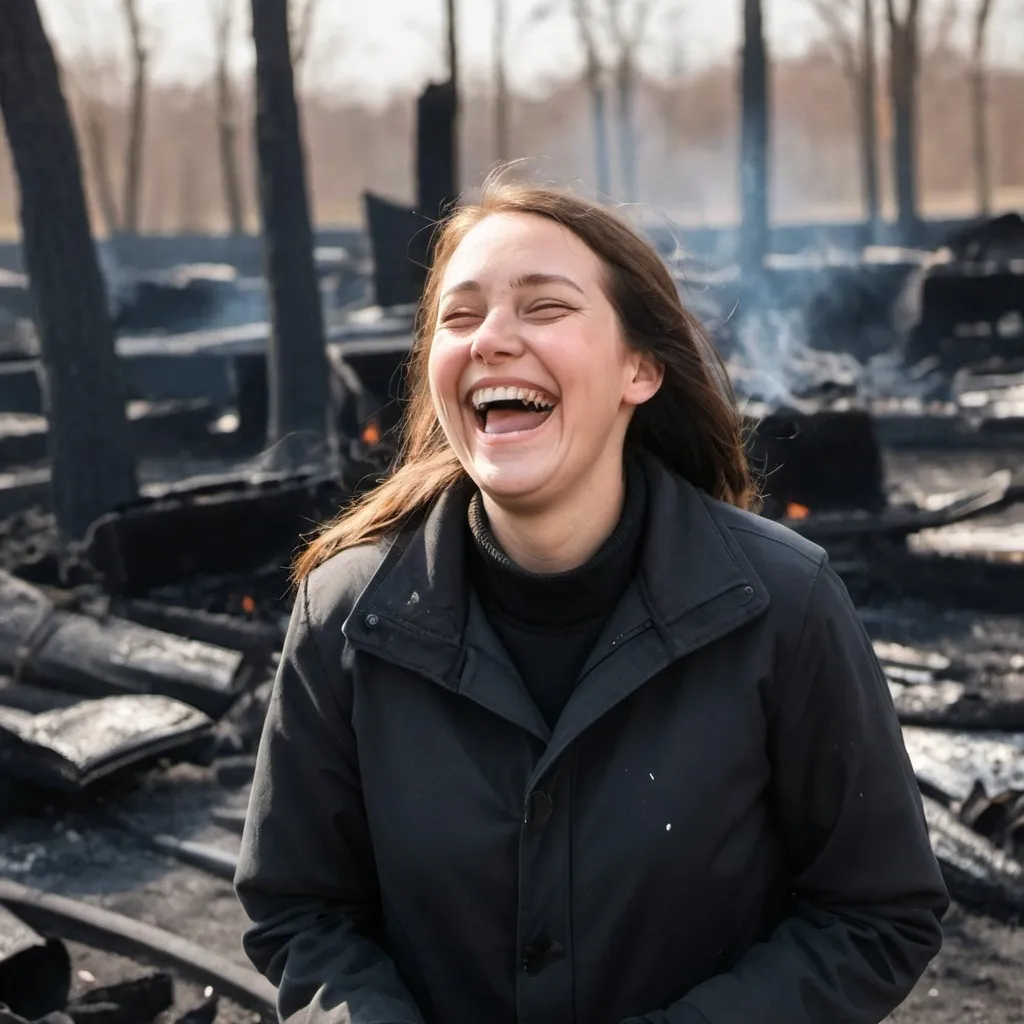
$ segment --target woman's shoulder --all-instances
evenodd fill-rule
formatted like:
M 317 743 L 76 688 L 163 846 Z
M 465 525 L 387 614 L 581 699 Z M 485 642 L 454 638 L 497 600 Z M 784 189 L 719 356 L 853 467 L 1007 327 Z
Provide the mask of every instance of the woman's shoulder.
M 340 628 L 351 612 L 357 600 L 366 588 L 384 560 L 392 544 L 388 539 L 347 547 L 329 557 L 310 572 L 302 581 L 299 597 L 305 602 L 308 619 L 313 626 L 336 625 Z
M 800 606 L 807 599 L 816 580 L 828 560 L 826 550 L 784 525 L 759 515 L 713 499 L 705 498 L 705 503 L 712 517 L 733 540 L 771 595 L 774 604 Z
M 802 563 L 820 564 L 825 556 L 825 550 L 819 545 L 780 523 L 753 512 L 747 511 L 714 499 L 705 498 L 716 519 L 735 536 L 742 546 L 773 552 L 776 556 Z

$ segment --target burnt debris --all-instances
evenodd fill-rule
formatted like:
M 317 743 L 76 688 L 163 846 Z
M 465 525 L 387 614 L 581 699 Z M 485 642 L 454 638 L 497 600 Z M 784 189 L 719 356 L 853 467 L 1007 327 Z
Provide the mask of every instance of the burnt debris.
M 8 794 L 0 813 L 74 813 L 164 872 L 175 866 L 223 882 L 232 876 L 253 760 L 292 599 L 287 569 L 300 540 L 388 470 L 397 450 L 396 430 L 406 398 L 404 373 L 435 208 L 445 197 L 439 184 L 429 213 L 367 195 L 370 259 L 344 252 L 319 261 L 336 457 L 305 469 L 275 470 L 264 457 L 269 400 L 265 288 L 244 269 L 195 265 L 140 273 L 118 267 L 108 282 L 141 485 L 140 496 L 93 520 L 79 544 L 63 543 L 50 513 L 46 423 L 32 330 L 7 331 L 0 355 L 0 779 Z M 825 547 L 863 613 L 894 698 L 926 804 L 933 841 L 956 897 L 969 907 L 1014 920 L 1024 907 L 1024 667 L 1019 620 L 1024 589 L 1024 349 L 1014 349 L 1012 296 L 1020 304 L 1019 218 L 1001 218 L 953 238 L 937 253 L 894 249 L 768 256 L 756 276 L 683 258 L 679 286 L 711 329 L 745 409 L 750 457 L 763 482 L 764 512 Z M 109 942 L 142 957 L 131 922 L 99 924 L 78 906 L 52 904 L 46 894 L 13 895 L 0 884 L 0 900 L 25 917 L 16 942 L 0 948 L 0 967 L 28 955 L 59 974 L 64 941 Z M 203 810 L 206 831 L 198 834 L 128 796 L 134 786 L 189 766 L 204 772 L 225 802 Z M 11 1013 L 30 1021 L 51 1012 L 98 1021 L 96 1003 L 84 1009 L 56 981 L 50 1009 L 7 1002 Z M 0 280 L 0 324 L 22 322 L 24 281 Z M 217 991 L 257 1009 L 249 978 Z M 174 976 L 203 956 L 194 950 L 177 961 L 151 961 Z M 208 1001 L 175 1013 L 196 1024 L 216 1011 Z M 978 622 L 1006 623 L 1004 636 L 987 635 Z M 128 1006 L 127 989 L 110 994 L 110 1006 Z M 150 993 L 165 982 L 138 981 Z
M 78 901 L 33 889 L 0 879 L 0 1023 L 5 1024 L 66 1024 L 149 1024 L 158 1020 L 181 1024 L 213 1024 L 222 998 L 269 1020 L 274 1014 L 274 992 L 269 983 L 250 969 L 239 967 L 216 954 L 154 926 Z M 140 958 L 159 968 L 137 966 L 130 977 L 105 984 L 88 972 L 74 973 L 68 942 L 79 942 L 110 953 Z M 175 1012 L 182 1002 L 177 993 L 179 979 L 204 986 L 204 997 Z
M 1014 212 L 955 234 L 924 270 L 920 282 L 920 316 L 907 341 L 907 359 L 914 362 L 933 355 L 945 367 L 952 370 L 989 359 L 1016 361 L 1024 359 L 1024 218 Z

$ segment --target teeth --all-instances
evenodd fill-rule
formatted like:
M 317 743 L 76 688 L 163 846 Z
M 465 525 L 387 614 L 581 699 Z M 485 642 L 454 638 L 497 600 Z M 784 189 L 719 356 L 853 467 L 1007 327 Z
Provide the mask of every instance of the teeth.
M 481 388 L 472 393 L 472 402 L 474 406 L 478 410 L 489 404 L 496 402 L 517 400 L 527 404 L 533 405 L 540 409 L 553 409 L 554 403 L 541 392 L 535 389 L 522 388 L 511 386 Z

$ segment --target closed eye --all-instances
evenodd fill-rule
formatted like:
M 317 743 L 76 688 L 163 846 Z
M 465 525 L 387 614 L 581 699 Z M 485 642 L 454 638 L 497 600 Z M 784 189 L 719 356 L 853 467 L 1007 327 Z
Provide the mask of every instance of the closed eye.
M 466 310 L 449 312 L 443 317 L 441 322 L 443 326 L 450 327 L 459 327 L 468 326 L 480 319 L 480 314 Z
M 574 311 L 575 308 L 563 303 L 541 303 L 530 307 L 527 311 L 527 315 L 544 314 L 549 317 L 553 314 L 566 314 Z

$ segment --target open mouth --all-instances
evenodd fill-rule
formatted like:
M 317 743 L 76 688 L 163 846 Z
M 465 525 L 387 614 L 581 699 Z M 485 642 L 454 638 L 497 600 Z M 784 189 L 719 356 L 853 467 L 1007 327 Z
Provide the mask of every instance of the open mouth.
M 551 414 L 557 402 L 555 398 L 537 389 L 514 387 L 487 387 L 478 389 L 472 393 L 471 398 L 480 431 L 489 434 L 504 434 L 525 432 L 539 427 Z

